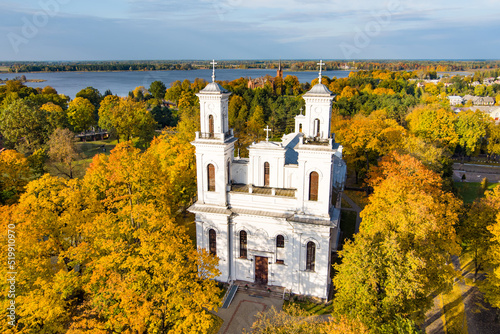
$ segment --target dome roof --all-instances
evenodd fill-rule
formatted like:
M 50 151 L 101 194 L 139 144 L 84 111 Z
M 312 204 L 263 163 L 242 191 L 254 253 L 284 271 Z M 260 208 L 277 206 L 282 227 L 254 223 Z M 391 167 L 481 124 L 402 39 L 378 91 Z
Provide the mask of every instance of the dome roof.
M 221 85 L 216 82 L 210 82 L 205 88 L 200 91 L 200 93 L 206 93 L 215 94 L 228 93 L 228 91 L 224 89 Z
M 310 90 L 304 95 L 326 95 L 330 96 L 334 94 L 323 84 L 322 83 L 318 83 Z

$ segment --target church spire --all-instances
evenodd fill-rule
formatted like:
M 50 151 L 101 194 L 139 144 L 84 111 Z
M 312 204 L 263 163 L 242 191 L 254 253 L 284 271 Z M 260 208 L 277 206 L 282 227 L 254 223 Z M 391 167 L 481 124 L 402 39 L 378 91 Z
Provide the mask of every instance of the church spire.
M 215 65 L 217 65 L 217 62 L 215 62 L 214 58 L 210 64 L 214 65 L 213 66 L 212 81 L 213 82 L 215 82 Z
M 321 59 L 319 63 L 316 64 L 320 66 L 319 71 L 319 82 L 321 85 L 322 81 L 322 65 L 325 65 Z

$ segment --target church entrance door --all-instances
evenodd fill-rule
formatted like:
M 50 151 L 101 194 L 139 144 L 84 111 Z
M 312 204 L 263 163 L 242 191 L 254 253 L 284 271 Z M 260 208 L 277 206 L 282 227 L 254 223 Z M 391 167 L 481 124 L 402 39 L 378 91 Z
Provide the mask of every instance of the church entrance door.
M 268 280 L 268 259 L 269 258 L 265 257 L 256 256 L 255 259 L 255 282 L 258 284 L 267 284 Z

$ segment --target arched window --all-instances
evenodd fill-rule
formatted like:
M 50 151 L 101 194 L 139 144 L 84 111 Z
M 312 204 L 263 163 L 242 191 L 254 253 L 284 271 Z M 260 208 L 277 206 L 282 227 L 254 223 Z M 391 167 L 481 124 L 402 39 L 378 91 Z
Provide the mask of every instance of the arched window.
M 209 133 L 210 137 L 213 137 L 214 135 L 214 120 L 212 115 L 209 115 Z
M 318 199 L 318 190 L 319 176 L 317 172 L 312 172 L 310 173 L 309 184 L 309 200 L 312 201 L 317 201 Z
M 307 243 L 306 263 L 306 270 L 309 271 L 314 271 L 315 269 L 315 243 L 311 241 Z
M 247 258 L 247 232 L 245 231 L 240 231 L 240 258 Z
M 216 233 L 214 229 L 210 229 L 209 232 L 209 251 L 211 255 L 217 255 L 216 246 Z
M 265 162 L 264 165 L 264 186 L 269 186 L 269 180 L 270 170 L 270 166 L 268 162 Z
M 276 238 L 276 247 L 279 248 L 284 248 L 284 236 L 282 235 L 278 235 Z
M 284 236 L 282 235 L 278 235 L 276 238 L 276 263 L 279 264 L 284 264 Z
M 302 133 L 302 123 L 299 123 L 299 132 Z
M 315 136 L 318 137 L 320 137 L 320 121 L 319 119 L 315 119 L 314 122 L 314 127 L 316 134 Z
M 213 164 L 209 164 L 207 167 L 208 181 L 208 191 L 215 191 L 215 168 Z

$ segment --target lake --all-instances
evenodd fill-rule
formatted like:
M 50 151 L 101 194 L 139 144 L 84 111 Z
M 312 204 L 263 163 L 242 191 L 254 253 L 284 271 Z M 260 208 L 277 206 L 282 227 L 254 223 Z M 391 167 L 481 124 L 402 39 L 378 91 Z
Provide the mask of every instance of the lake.
M 81 90 L 90 86 L 96 88 L 103 94 L 109 88 L 114 95 L 125 96 L 137 86 L 143 86 L 148 88 L 153 81 L 163 81 L 168 88 L 173 81 L 188 79 L 192 82 L 196 78 L 202 78 L 210 82 L 211 80 L 212 70 L 208 69 L 197 70 L 146 71 L 102 72 L 51 72 L 47 73 L 43 72 L 31 73 L 0 73 L 0 79 L 12 79 L 18 76 L 25 75 L 27 79 L 42 79 L 47 81 L 35 83 L 28 82 L 26 85 L 32 87 L 40 87 L 51 86 L 56 89 L 59 94 L 64 94 L 72 98 Z M 216 80 L 226 80 L 230 81 L 242 77 L 247 77 L 256 78 L 268 74 L 272 76 L 276 76 L 276 70 L 270 69 L 220 69 L 216 71 Z M 287 75 L 295 75 L 301 83 L 310 82 L 318 76 L 318 72 L 308 71 L 295 72 L 284 71 L 284 78 Z M 324 71 L 322 75 L 330 77 L 344 78 L 348 76 L 350 71 L 335 70 L 333 71 Z

